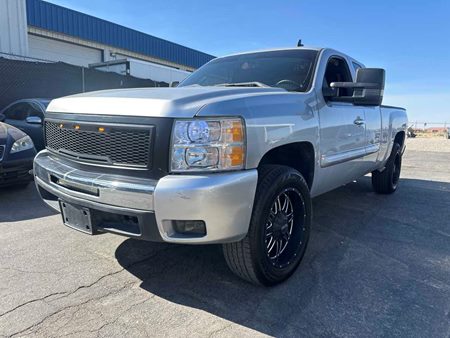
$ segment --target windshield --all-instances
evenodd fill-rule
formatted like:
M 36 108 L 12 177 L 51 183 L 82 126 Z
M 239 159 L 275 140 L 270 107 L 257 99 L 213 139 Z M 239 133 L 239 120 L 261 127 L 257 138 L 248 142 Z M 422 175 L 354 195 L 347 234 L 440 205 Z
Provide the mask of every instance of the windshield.
M 215 59 L 200 68 L 182 82 L 179 87 L 196 85 L 203 86 L 266 86 L 283 88 L 289 91 L 296 91 L 303 92 L 309 89 L 318 52 L 313 50 L 282 50 L 276 51 L 262 52 L 238 55 Z

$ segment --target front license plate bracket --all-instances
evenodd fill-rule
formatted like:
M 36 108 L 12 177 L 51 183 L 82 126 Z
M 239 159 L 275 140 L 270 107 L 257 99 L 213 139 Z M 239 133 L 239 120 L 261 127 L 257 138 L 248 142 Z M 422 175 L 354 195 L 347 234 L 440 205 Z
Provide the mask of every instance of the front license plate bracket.
M 62 216 L 64 224 L 69 227 L 82 232 L 93 235 L 95 232 L 92 225 L 91 218 L 90 210 L 84 207 L 68 203 L 64 201 L 60 200 L 59 202 Z

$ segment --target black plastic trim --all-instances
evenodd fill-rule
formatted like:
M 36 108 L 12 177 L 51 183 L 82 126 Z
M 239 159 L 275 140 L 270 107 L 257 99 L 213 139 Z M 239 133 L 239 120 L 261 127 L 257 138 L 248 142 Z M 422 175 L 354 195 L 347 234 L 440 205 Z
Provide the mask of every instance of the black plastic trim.
M 33 164 L 32 159 L 27 159 L 23 160 L 19 160 L 2 163 L 0 161 L 0 187 L 4 187 L 16 184 L 25 183 L 29 182 L 33 179 L 33 175 L 30 174 L 30 170 L 33 168 Z
M 151 169 L 141 168 L 112 166 L 112 165 L 93 163 L 81 162 L 59 154 L 49 149 L 48 150 L 55 156 L 77 168 L 85 170 L 89 170 L 88 168 L 96 167 L 109 174 L 132 175 L 138 177 L 145 177 L 158 179 L 169 174 L 170 141 L 173 123 L 174 119 L 167 117 L 147 117 L 125 116 L 101 115 L 93 115 L 70 113 L 62 113 L 46 112 L 46 119 L 54 121 L 71 121 L 104 124 L 113 124 L 117 126 L 128 126 L 133 125 L 140 127 L 147 125 L 154 125 L 153 133 L 152 152 L 153 156 Z
M 157 242 L 164 242 L 159 232 L 154 212 L 137 210 L 103 204 L 87 200 L 82 199 L 64 194 L 60 194 L 56 195 L 48 190 L 42 185 L 38 184 L 38 190 L 43 200 L 57 201 L 60 200 L 64 202 L 89 209 L 90 213 L 92 214 L 94 223 L 92 224 L 94 232 L 107 232 L 125 236 L 127 237 Z M 128 232 L 121 229 L 115 229 L 106 223 L 102 223 L 103 216 L 102 213 L 105 214 L 135 217 L 138 219 L 139 233 L 133 232 Z
M 154 146 L 154 132 L 155 126 L 153 125 L 119 124 L 110 123 L 88 122 L 73 121 L 68 123 L 76 124 L 82 127 L 81 129 L 90 129 L 89 131 L 96 129 L 94 126 L 100 126 L 118 130 L 117 126 L 121 129 L 136 131 L 134 130 L 147 131 L 149 135 L 149 151 L 147 155 L 147 165 L 135 164 L 122 164 L 112 163 L 108 157 L 81 154 L 64 149 L 62 150 L 58 150 L 48 146 L 47 139 L 47 134 L 45 131 L 44 136 L 47 150 L 59 154 L 75 161 L 97 164 L 115 167 L 131 168 L 150 169 L 152 164 L 152 158 Z M 47 123 L 60 124 L 58 123 L 67 124 L 69 120 L 54 119 L 47 117 L 44 124 L 44 129 L 47 128 Z M 71 128 L 65 126 L 64 129 L 70 130 Z

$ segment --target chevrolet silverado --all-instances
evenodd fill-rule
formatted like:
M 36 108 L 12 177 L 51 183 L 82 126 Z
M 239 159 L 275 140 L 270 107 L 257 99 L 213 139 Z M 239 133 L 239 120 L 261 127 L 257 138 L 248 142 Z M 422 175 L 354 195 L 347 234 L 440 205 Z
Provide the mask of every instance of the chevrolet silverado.
M 255 284 L 274 285 L 288 278 L 296 269 L 305 253 L 311 230 L 312 216 L 311 198 L 329 191 L 370 173 L 374 190 L 382 194 L 394 193 L 398 186 L 408 120 L 405 109 L 382 105 L 385 77 L 384 69 L 366 68 L 361 62 L 333 49 L 300 47 L 238 54 L 214 59 L 190 75 L 175 88 L 147 88 L 98 91 L 53 100 L 48 107 L 44 124 L 46 149 L 38 154 L 34 162 L 35 183 L 43 200 L 61 213 L 63 223 L 72 228 L 91 234 L 108 232 L 151 241 L 187 244 L 221 243 L 229 268 L 240 277 Z

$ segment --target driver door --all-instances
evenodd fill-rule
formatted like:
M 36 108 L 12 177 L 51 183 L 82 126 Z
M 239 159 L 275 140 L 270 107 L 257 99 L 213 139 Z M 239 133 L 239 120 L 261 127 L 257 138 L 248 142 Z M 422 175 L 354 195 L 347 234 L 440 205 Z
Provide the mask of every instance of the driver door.
M 336 96 L 329 96 L 330 90 L 330 84 L 333 82 L 353 82 L 352 74 L 345 58 L 338 56 L 331 56 L 328 60 L 322 81 L 322 93 L 319 94 L 323 100 L 323 104 L 319 110 L 320 138 L 320 165 L 324 174 L 322 178 L 321 189 L 324 192 L 346 183 L 364 174 L 363 158 L 365 154 L 366 139 L 365 134 L 365 111 L 363 107 L 354 106 L 351 102 L 340 102 L 338 98 L 352 95 L 352 89 L 339 89 Z

